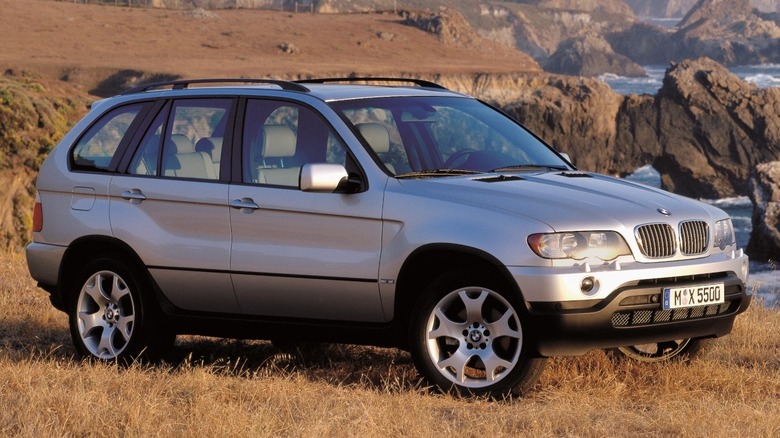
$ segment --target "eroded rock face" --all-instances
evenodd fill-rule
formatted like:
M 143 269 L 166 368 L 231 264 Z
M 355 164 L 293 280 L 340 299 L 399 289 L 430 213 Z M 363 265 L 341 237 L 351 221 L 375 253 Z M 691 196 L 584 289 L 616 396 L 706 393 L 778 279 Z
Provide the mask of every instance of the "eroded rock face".
M 751 235 L 747 250 L 752 259 L 766 261 L 780 259 L 780 160 L 757 165 L 750 181 L 750 198 L 753 204 L 752 227 Z
M 689 58 L 696 56 L 706 56 L 727 65 L 758 64 L 772 61 L 771 57 L 778 45 L 777 39 L 780 38 L 780 29 L 774 21 L 765 19 L 755 12 L 749 0 L 702 0 L 685 16 L 679 26 L 680 30 L 673 36 L 670 53 L 678 59 Z
M 631 77 L 642 77 L 647 75 L 643 68 L 626 57 L 615 52 L 607 41 L 598 36 L 588 35 L 567 40 L 560 45 L 555 53 L 542 64 L 545 71 L 564 74 L 592 77 L 596 77 L 602 74 L 609 73 Z
M 759 89 L 753 85 L 741 80 L 719 64 L 705 58 L 679 63 L 668 70 L 656 100 L 658 107 L 658 139 L 665 153 L 654 161 L 654 166 L 669 179 L 665 184 L 670 190 L 698 197 L 711 198 L 730 196 L 747 193 L 751 169 L 759 163 L 776 159 L 780 154 L 780 89 Z
M 712 199 L 747 194 L 751 171 L 758 163 L 776 160 L 780 155 L 780 89 L 761 89 L 741 80 L 719 64 L 704 58 L 673 65 L 667 71 L 662 90 L 655 96 L 620 96 L 599 81 L 561 76 L 550 76 L 532 83 L 526 82 L 524 91 L 514 96 L 514 101 L 503 104 L 504 109 L 547 141 L 570 155 L 581 169 L 609 174 L 624 175 L 645 164 L 652 164 L 662 175 L 662 187 L 668 190 L 691 197 Z

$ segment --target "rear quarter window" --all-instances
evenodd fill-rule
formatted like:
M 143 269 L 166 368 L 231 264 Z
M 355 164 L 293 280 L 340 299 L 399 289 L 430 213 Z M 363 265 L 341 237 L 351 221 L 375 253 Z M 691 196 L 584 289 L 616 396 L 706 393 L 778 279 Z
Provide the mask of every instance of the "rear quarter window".
M 131 125 L 135 122 L 145 105 L 144 103 L 139 103 L 116 108 L 108 112 L 92 125 L 78 141 L 71 152 L 71 163 L 74 169 L 83 170 L 105 171 L 109 169 L 122 142 L 125 137 L 132 134 L 130 130 Z

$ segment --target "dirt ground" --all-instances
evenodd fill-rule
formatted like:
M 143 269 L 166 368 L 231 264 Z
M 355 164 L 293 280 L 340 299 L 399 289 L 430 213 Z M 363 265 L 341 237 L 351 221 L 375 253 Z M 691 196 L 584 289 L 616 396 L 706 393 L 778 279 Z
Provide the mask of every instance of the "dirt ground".
M 127 70 L 189 78 L 198 77 L 280 77 L 341 75 L 351 73 L 376 75 L 410 73 L 429 75 L 452 73 L 478 73 L 538 71 L 538 67 L 526 54 L 485 40 L 478 48 L 453 47 L 442 44 L 436 36 L 400 23 L 400 17 L 392 14 L 335 15 L 244 10 L 190 11 L 134 8 L 80 4 L 64 1 L 40 0 L 0 0 L 3 30 L 0 34 L 0 68 L 27 71 L 48 77 L 63 78 L 90 87 L 118 71 Z

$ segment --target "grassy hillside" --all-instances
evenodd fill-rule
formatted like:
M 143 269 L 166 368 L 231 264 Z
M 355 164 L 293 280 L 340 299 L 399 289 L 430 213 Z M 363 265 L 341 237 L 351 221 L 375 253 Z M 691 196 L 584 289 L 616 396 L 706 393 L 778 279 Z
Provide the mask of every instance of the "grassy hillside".
M 45 156 L 67 131 L 72 124 L 86 112 L 88 103 L 91 99 L 74 87 L 59 81 L 48 81 L 25 76 L 16 76 L 8 70 L 5 75 L 0 77 L 0 188 L 0 249 L 18 248 L 30 238 L 32 206 L 35 194 L 33 184 L 36 173 Z
M 21 255 L 0 252 L 0 378 L 0 436 L 347 436 L 371 437 L 394 436 L 461 436 L 484 437 L 519 436 L 675 436 L 694 437 L 777 436 L 780 432 L 780 311 L 755 306 L 738 318 L 734 333 L 713 343 L 707 355 L 689 365 L 675 363 L 657 366 L 616 360 L 599 351 L 577 358 L 552 359 L 534 392 L 524 399 L 503 401 L 469 400 L 433 393 L 421 386 L 408 354 L 397 350 L 338 345 L 307 348 L 298 358 L 285 357 L 266 342 L 243 342 L 191 337 L 180 338 L 169 363 L 153 366 L 134 366 L 129 369 L 74 360 L 65 315 L 54 310 L 28 277 Z

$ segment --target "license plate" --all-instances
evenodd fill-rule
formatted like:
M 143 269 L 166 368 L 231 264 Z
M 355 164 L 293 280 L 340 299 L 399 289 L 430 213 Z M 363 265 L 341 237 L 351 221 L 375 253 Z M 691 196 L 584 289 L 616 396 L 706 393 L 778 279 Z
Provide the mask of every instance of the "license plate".
M 725 288 L 723 283 L 716 284 L 697 285 L 675 288 L 663 288 L 663 309 L 671 309 L 710 305 L 723 303 L 725 298 Z

